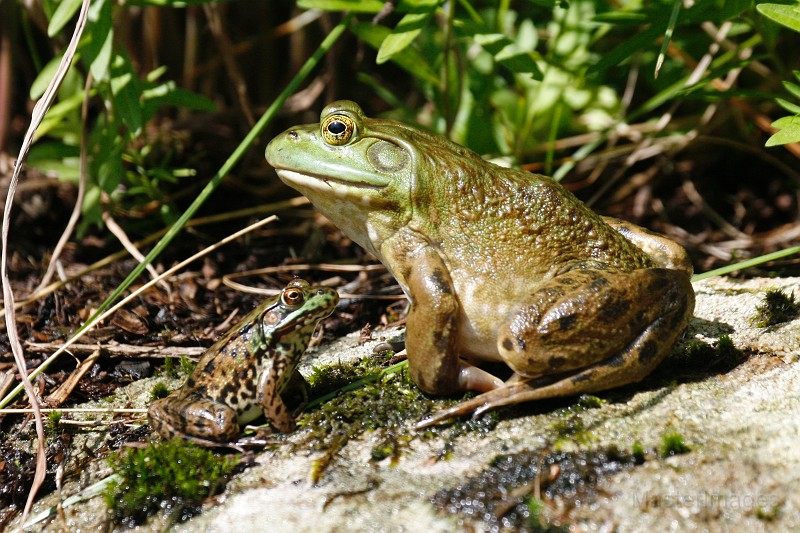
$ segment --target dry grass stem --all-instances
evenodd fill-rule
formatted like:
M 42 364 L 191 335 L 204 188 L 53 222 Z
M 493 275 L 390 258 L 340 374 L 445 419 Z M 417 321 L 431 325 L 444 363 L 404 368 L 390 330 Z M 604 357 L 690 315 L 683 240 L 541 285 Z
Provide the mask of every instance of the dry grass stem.
M 103 356 L 113 357 L 158 358 L 174 358 L 187 357 L 191 359 L 200 357 L 207 349 L 200 347 L 190 347 L 168 346 L 163 347 L 153 346 L 142 346 L 114 343 L 110 343 L 99 346 L 95 344 L 85 344 L 73 343 L 70 347 L 69 353 L 85 354 L 100 350 Z M 58 343 L 38 343 L 28 342 L 25 347 L 30 351 L 39 353 L 48 352 L 61 348 L 62 344 Z
M 0 277 L 3 286 L 4 310 L 7 334 L 22 383 L 18 390 L 25 389 L 32 407 L 36 426 L 37 437 L 35 473 L 22 515 L 20 530 L 25 523 L 38 491 L 45 477 L 46 471 L 46 457 L 44 445 L 44 427 L 37 397 L 28 375 L 23 351 L 16 327 L 16 312 L 13 293 L 8 276 L 8 237 L 11 211 L 17 185 L 21 171 L 33 141 L 34 135 L 54 100 L 60 86 L 68 72 L 86 23 L 90 1 L 83 0 L 72 37 L 63 55 L 58 68 L 43 95 L 34 107 L 30 123 L 23 140 L 9 186 L 3 214 L 2 229 L 2 256 L 0 260 Z

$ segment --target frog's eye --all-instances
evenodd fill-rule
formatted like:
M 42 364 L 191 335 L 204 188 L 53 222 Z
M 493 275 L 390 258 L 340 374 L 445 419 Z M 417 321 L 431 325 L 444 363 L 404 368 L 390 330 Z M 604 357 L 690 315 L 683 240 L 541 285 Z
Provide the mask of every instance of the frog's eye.
M 282 293 L 282 300 L 285 305 L 293 306 L 297 306 L 303 303 L 303 291 L 298 288 L 294 287 L 290 287 L 285 289 Z
M 355 132 L 355 122 L 351 117 L 341 114 L 333 114 L 324 119 L 321 125 L 321 131 L 324 141 L 331 146 L 341 146 L 347 144 L 352 138 Z

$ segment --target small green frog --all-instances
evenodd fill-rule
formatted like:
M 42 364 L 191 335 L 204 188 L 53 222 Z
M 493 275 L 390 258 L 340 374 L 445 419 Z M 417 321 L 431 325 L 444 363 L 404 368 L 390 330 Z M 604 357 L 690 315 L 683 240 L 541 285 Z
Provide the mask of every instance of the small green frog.
M 442 137 L 396 121 L 367 118 L 355 102 L 338 100 L 323 109 L 319 123 L 293 127 L 271 140 L 265 156 L 284 182 L 302 193 L 352 239 L 376 256 L 393 274 L 410 299 L 406 344 L 410 374 L 421 389 L 435 395 L 474 390 L 485 393 L 431 418 L 429 424 L 456 415 L 529 400 L 594 392 L 641 380 L 659 364 L 684 329 L 694 309 L 691 262 L 681 245 L 629 223 L 596 214 L 552 178 L 493 165 L 470 151 Z M 515 372 L 506 383 L 475 365 L 493 361 L 503 362 Z
M 265 301 L 245 317 L 203 355 L 185 384 L 166 397 L 151 403 L 148 412 L 150 424 L 164 438 L 178 437 L 206 446 L 231 441 L 239 433 L 239 426 L 256 418 L 262 413 L 275 428 L 282 432 L 292 431 L 296 425 L 280 394 L 289 386 L 306 384 L 296 368 L 319 321 L 331 314 L 339 299 L 335 289 L 324 287 L 313 287 L 305 280 L 295 279 L 284 288 L 280 295 Z

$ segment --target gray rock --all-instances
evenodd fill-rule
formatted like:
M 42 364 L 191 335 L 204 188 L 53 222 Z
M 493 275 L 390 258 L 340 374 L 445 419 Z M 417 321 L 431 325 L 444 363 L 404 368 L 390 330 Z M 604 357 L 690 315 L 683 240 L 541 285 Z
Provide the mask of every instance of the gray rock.
M 645 463 L 599 479 L 592 489 L 574 496 L 560 495 L 545 499 L 543 515 L 553 525 L 569 526 L 573 531 L 730 531 L 800 531 L 800 378 L 800 319 L 768 329 L 755 327 L 750 320 L 766 289 L 781 287 L 800 295 L 800 278 L 740 280 L 719 278 L 696 283 L 697 307 L 687 337 L 674 351 L 679 354 L 692 338 L 714 343 L 724 333 L 751 356 L 736 367 L 699 374 L 679 372 L 674 381 L 661 370 L 640 384 L 597 395 L 607 401 L 597 408 L 568 411 L 573 399 L 543 408 L 532 404 L 503 411 L 494 431 L 469 433 L 456 438 L 448 460 L 437 460 L 445 437 L 413 440 L 395 466 L 389 459 L 375 462 L 369 455 L 377 436 L 368 432 L 347 444 L 316 485 L 309 481 L 313 463 L 323 452 L 287 453 L 285 446 L 256 455 L 257 465 L 237 476 L 222 495 L 205 505 L 202 514 L 174 527 L 178 531 L 425 531 L 430 533 L 482 527 L 465 516 L 445 514 L 432 506 L 431 499 L 440 489 L 456 487 L 485 470 L 496 456 L 543 448 L 592 453 L 613 447 L 629 453 L 636 442 L 649 452 Z M 39 523 L 34 529 L 95 529 L 103 522 L 102 499 L 97 497 L 64 510 L 66 520 Z M 358 347 L 356 334 L 310 351 L 308 358 L 325 361 L 363 357 L 377 341 Z M 679 433 L 690 448 L 690 452 L 662 459 L 653 453 L 667 433 Z M 558 434 L 567 414 L 584 429 L 580 437 Z M 65 497 L 92 482 L 89 478 L 65 485 Z M 55 504 L 58 496 L 53 493 L 35 506 L 35 512 Z M 108 473 L 101 468 L 91 468 L 95 480 Z M 388 331 L 376 334 L 393 337 L 402 332 Z M 300 369 L 306 374 L 310 369 L 308 360 Z

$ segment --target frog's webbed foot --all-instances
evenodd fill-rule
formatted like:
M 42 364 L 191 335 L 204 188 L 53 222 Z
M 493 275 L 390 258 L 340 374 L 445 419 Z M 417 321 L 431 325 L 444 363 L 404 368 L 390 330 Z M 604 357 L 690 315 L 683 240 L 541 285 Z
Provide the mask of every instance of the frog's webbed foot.
M 254 431 L 252 435 L 241 437 L 235 443 L 237 447 L 248 448 L 262 448 L 266 446 L 283 442 L 280 433 L 276 438 L 276 430 L 269 424 L 265 426 L 254 426 L 248 425 L 244 427 L 245 431 Z
M 471 414 L 476 417 L 487 411 L 508 403 L 503 401 L 510 396 L 515 397 L 521 393 L 530 391 L 532 386 L 527 382 L 520 382 L 518 383 L 508 384 L 490 391 L 484 393 L 446 409 L 441 410 L 421 420 L 414 426 L 417 430 L 432 426 L 441 422 L 460 416 Z
M 238 442 L 217 441 L 195 436 L 186 434 L 175 433 L 172 438 L 181 440 L 201 447 L 212 448 L 229 448 L 241 453 L 245 451 L 240 447 Z

